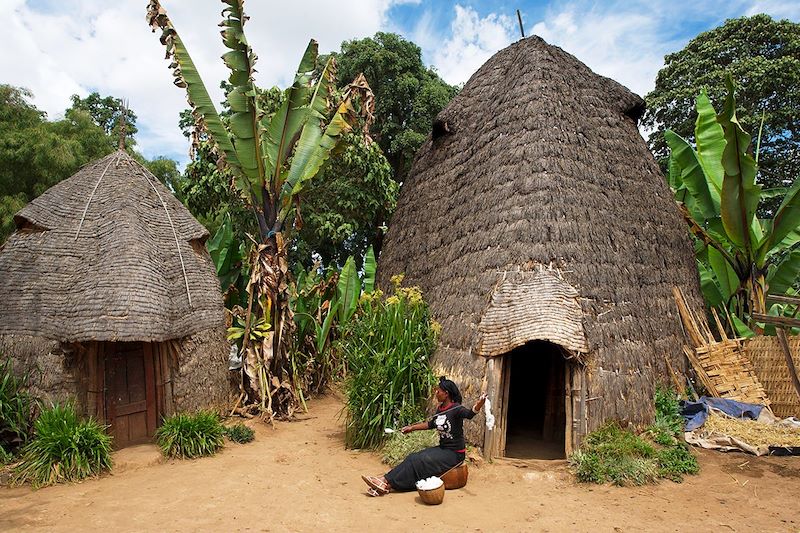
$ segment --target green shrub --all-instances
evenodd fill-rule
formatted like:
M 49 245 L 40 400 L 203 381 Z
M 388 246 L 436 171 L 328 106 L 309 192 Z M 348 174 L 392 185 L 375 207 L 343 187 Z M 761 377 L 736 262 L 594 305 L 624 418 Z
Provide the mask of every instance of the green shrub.
M 32 431 L 32 416 L 36 404 L 32 397 L 26 392 L 27 382 L 27 376 L 20 378 L 13 375 L 10 360 L 6 360 L 0 367 L 0 447 L 9 455 L 27 442 L 30 438 Z
M 683 430 L 684 420 L 680 413 L 679 397 L 675 391 L 669 388 L 657 387 L 654 395 L 655 413 L 655 419 L 653 424 L 649 429 L 655 442 L 664 446 L 669 446 L 674 445 L 680 441 L 679 437 Z
M 105 427 L 93 419 L 80 419 L 73 403 L 68 403 L 61 405 L 57 404 L 43 410 L 34 425 L 34 438 L 21 449 L 21 460 L 15 469 L 12 480 L 16 483 L 30 482 L 35 488 L 65 481 L 75 481 L 98 474 L 111 468 L 112 439 L 105 431 Z
M 658 470 L 655 462 L 656 454 L 655 448 L 643 439 L 630 431 L 623 429 L 615 422 L 609 422 L 587 436 L 585 443 L 570 459 L 571 465 L 579 481 L 584 482 L 603 483 L 610 482 L 617 485 L 624 485 L 628 484 L 639 485 L 655 481 L 658 476 Z
M 657 457 L 659 477 L 670 479 L 676 482 L 682 482 L 684 474 L 697 474 L 699 471 L 699 466 L 695 457 L 691 452 L 687 445 L 681 443 L 674 446 L 664 448 L 658 451 L 658 457 Z
M 439 440 L 436 431 L 418 431 L 404 435 L 398 432 L 391 435 L 384 445 L 382 452 L 382 462 L 393 467 L 400 463 L 410 454 L 430 447 L 437 446 Z
M 225 430 L 217 414 L 209 411 L 200 411 L 193 414 L 179 413 L 166 418 L 161 426 L 156 431 L 155 435 L 157 443 L 165 457 L 189 458 L 212 455 L 223 445 Z
M 384 428 L 401 426 L 418 421 L 423 417 L 425 404 L 435 382 L 428 360 L 435 349 L 438 325 L 431 319 L 426 305 L 418 288 L 400 288 L 401 275 L 393 278 L 395 294 L 383 300 L 380 291 L 362 296 L 357 314 L 345 327 L 338 348 L 343 351 L 347 367 L 347 377 L 345 382 L 346 402 L 346 445 L 353 448 L 376 448 L 385 439 Z
M 666 478 L 681 483 L 684 474 L 695 474 L 700 470 L 696 459 L 682 438 L 683 420 L 680 411 L 678 395 L 672 390 L 659 387 L 655 391 L 654 400 L 656 413 L 654 422 L 642 436 L 623 429 L 616 423 L 608 423 L 588 435 L 580 450 L 574 453 L 570 459 L 572 469 L 579 481 L 598 483 L 610 482 L 619 485 L 638 485 L 655 482 L 658 478 Z M 654 442 L 650 443 L 642 437 L 652 438 Z
M 225 433 L 231 441 L 238 443 L 247 443 L 253 441 L 255 436 L 254 430 L 242 423 L 238 423 L 225 429 Z

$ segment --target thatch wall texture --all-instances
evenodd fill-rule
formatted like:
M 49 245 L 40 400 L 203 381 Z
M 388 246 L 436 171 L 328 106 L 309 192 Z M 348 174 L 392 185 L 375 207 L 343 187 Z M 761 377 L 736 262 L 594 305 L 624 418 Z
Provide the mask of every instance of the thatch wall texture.
M 587 388 L 584 404 L 589 431 L 611 417 L 642 425 L 652 419 L 652 397 L 657 381 L 668 382 L 665 355 L 679 373 L 686 369 L 681 326 L 670 288 L 680 285 L 693 307 L 702 305 L 695 262 L 686 229 L 659 168 L 636 127 L 644 107 L 643 100 L 612 80 L 597 75 L 571 55 L 532 36 L 501 50 L 479 69 L 436 119 L 432 136 L 422 146 L 401 192 L 379 262 L 379 284 L 386 287 L 390 276 L 404 271 L 408 284 L 419 285 L 443 329 L 434 364 L 462 385 L 468 398 L 486 385 L 488 358 L 482 331 L 508 325 L 507 346 L 543 338 L 571 347 L 584 363 Z M 551 295 L 537 300 L 535 278 L 540 270 L 553 270 L 564 283 L 550 286 Z M 521 276 L 516 292 L 503 281 L 510 276 Z M 520 322 L 533 321 L 533 312 L 553 318 L 522 326 Z M 580 328 L 573 317 L 578 302 L 583 319 Z M 491 311 L 499 305 L 506 305 L 499 318 Z M 543 305 L 559 306 L 555 309 L 536 309 Z
M 229 381 L 228 362 L 229 345 L 223 328 L 215 328 L 195 334 L 180 341 L 176 359 L 177 368 L 173 368 L 172 380 L 174 385 L 172 391 L 175 410 L 192 412 L 201 409 L 211 409 L 221 412 L 232 405 L 234 399 L 232 395 L 234 390 Z
M 73 176 L 59 183 L 31 202 L 14 217 L 18 230 L 6 241 L 0 256 L 0 333 L 25 334 L 71 342 L 90 341 L 138 341 L 155 342 L 184 337 L 222 324 L 224 319 L 218 281 L 212 261 L 204 245 L 208 232 L 156 178 L 123 151 L 119 151 L 84 167 Z
M 65 353 L 60 342 L 50 339 L 28 335 L 7 334 L 0 336 L 0 360 L 9 357 L 12 363 L 14 373 L 20 376 L 27 375 L 28 389 L 34 396 L 48 402 L 56 402 L 77 397 L 80 380 L 79 372 L 71 352 Z

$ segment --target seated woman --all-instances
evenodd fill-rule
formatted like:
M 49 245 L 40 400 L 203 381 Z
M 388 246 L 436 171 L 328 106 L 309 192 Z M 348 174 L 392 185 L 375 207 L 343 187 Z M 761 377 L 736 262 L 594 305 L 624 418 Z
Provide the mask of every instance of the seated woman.
M 438 476 L 464 461 L 466 448 L 463 430 L 463 420 L 473 418 L 483 406 L 487 395 L 482 394 L 471 410 L 461 406 L 462 397 L 456 384 L 442 376 L 434 395 L 439 403 L 435 415 L 427 421 L 403 427 L 401 431 L 405 434 L 414 431 L 430 429 L 436 429 L 439 435 L 439 446 L 428 448 L 410 455 L 401 463 L 383 476 L 361 476 L 369 486 L 368 493 L 373 496 L 382 496 L 391 491 L 409 491 L 415 489 L 417 481 L 433 476 Z

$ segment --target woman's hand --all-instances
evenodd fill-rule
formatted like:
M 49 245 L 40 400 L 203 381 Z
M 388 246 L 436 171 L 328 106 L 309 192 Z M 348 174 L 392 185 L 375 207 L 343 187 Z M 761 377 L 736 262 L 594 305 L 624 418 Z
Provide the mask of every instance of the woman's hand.
M 413 431 L 413 426 L 409 425 L 402 427 L 401 429 L 401 431 L 404 435 Z
M 487 398 L 487 394 L 486 393 L 482 393 L 479 397 L 478 401 L 474 404 L 473 409 L 472 407 L 473 412 L 478 413 L 483 406 Z

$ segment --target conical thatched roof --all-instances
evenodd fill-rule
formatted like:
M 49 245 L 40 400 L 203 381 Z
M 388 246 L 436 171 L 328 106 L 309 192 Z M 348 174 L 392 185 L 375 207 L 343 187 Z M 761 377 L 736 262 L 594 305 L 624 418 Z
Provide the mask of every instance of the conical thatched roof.
M 83 168 L 70 178 L 59 183 L 31 202 L 15 216 L 17 229 L 0 251 L 0 334 L 24 334 L 66 341 L 161 341 L 185 336 L 224 324 L 223 305 L 215 270 L 204 244 L 208 232 L 159 181 L 124 151 L 118 151 Z
M 408 283 L 420 285 L 443 329 L 436 364 L 470 387 L 469 377 L 482 374 L 485 359 L 536 338 L 558 342 L 588 364 L 594 390 L 603 390 L 603 398 L 592 404 L 595 414 L 620 415 L 631 400 L 649 401 L 656 374 L 666 375 L 665 354 L 681 369 L 681 330 L 671 291 L 673 285 L 682 286 L 694 304 L 700 303 L 698 277 L 688 235 L 665 181 L 636 126 L 645 105 L 642 100 L 617 82 L 597 75 L 568 53 L 535 37 L 521 40 L 496 54 L 472 76 L 463 89 L 435 120 L 433 136 L 424 143 L 403 186 L 380 259 L 379 282 L 386 287 L 389 276 L 404 271 Z M 564 331 L 553 331 L 577 314 L 572 304 L 546 304 L 572 298 L 584 321 L 569 325 Z M 573 336 L 585 335 L 585 345 Z M 492 341 L 485 335 L 498 331 Z

